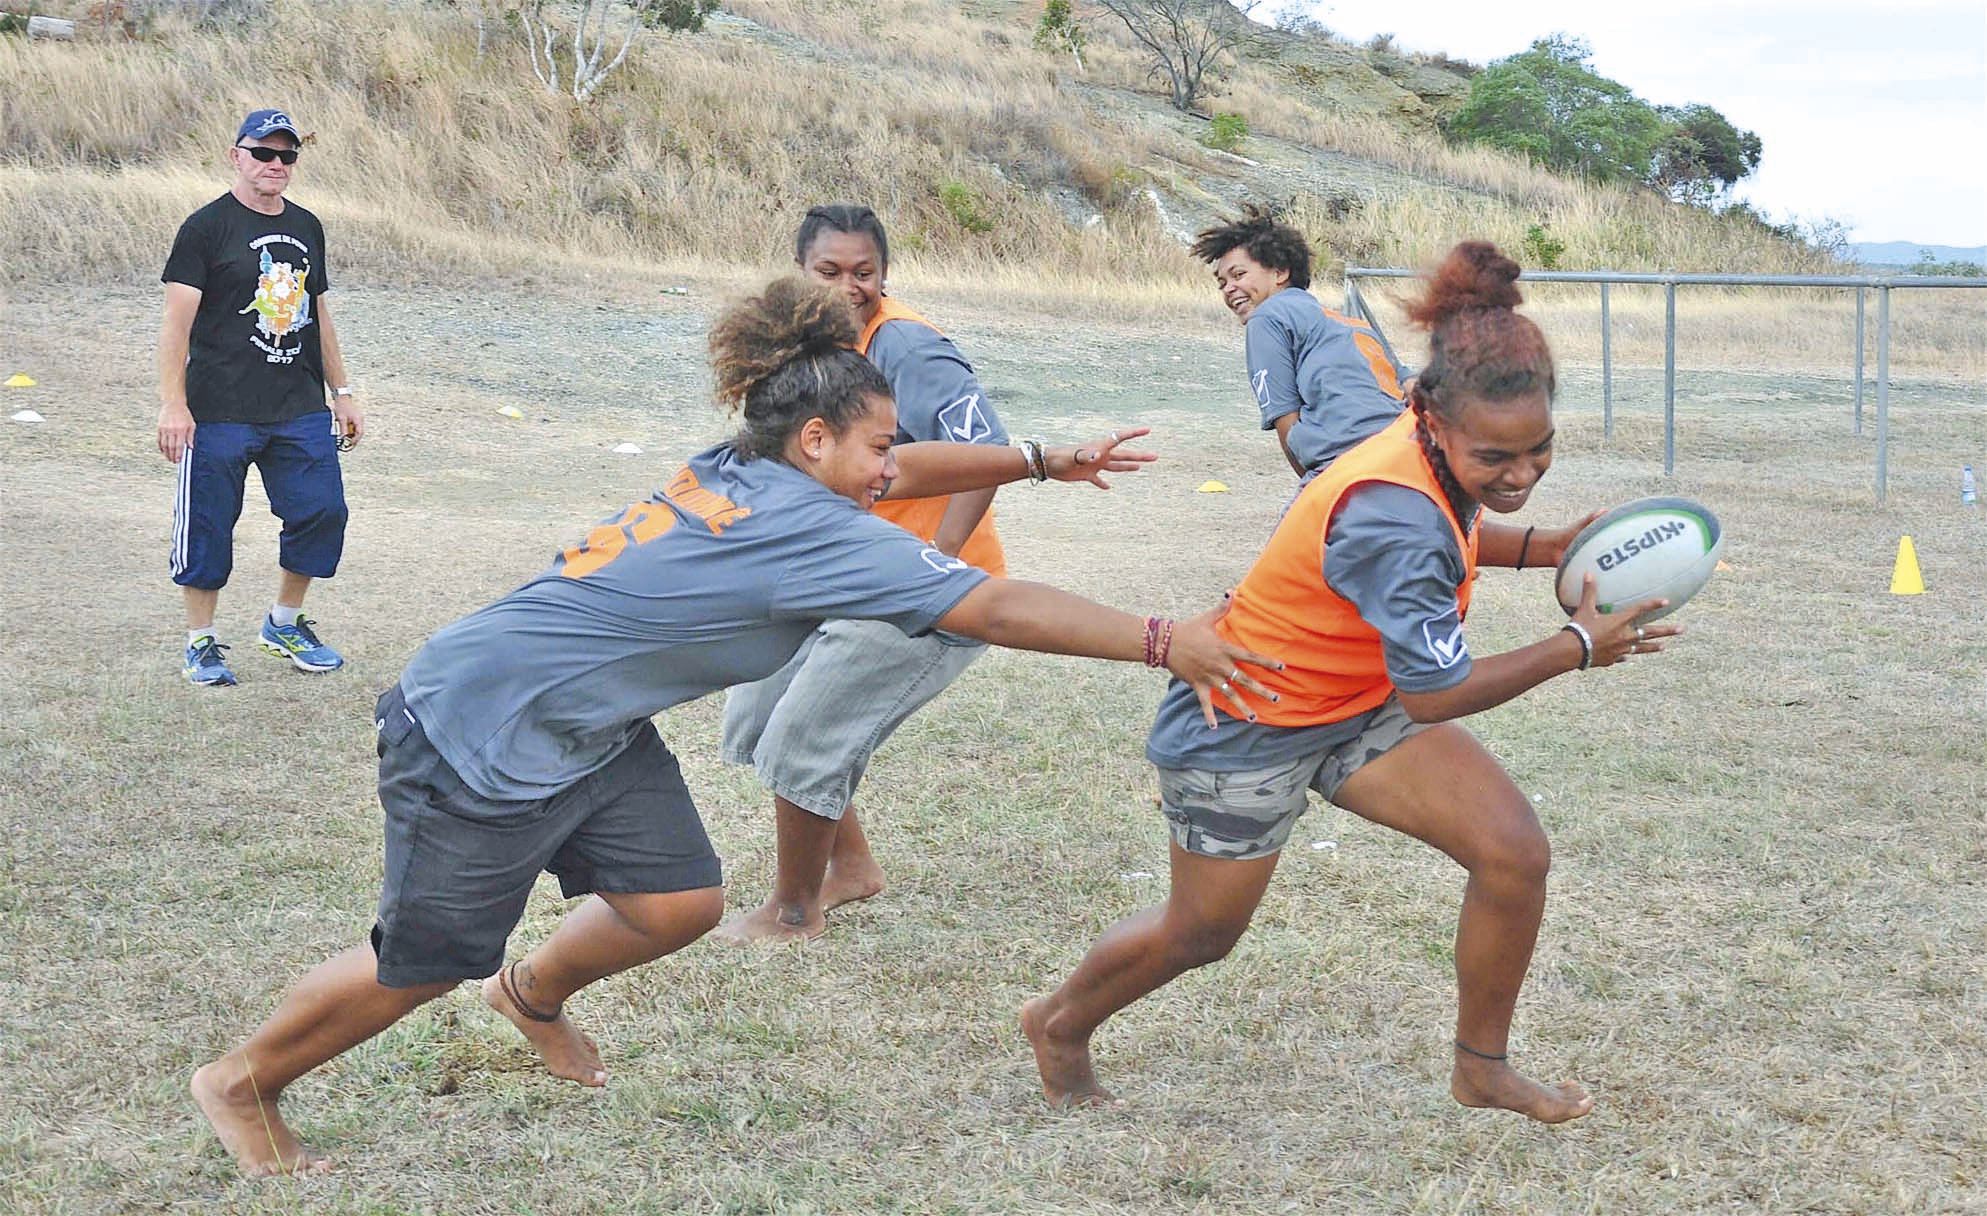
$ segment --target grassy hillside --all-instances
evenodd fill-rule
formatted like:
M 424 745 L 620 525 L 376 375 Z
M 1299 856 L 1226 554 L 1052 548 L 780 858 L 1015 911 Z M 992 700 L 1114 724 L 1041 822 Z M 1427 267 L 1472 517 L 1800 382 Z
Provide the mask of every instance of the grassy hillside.
M 74 44 L 0 39 L 0 231 L 12 281 L 120 279 L 153 272 L 178 218 L 221 186 L 229 124 L 251 104 L 288 104 L 319 134 L 296 194 L 335 221 L 347 266 L 393 279 L 542 270 L 579 261 L 593 267 L 771 263 L 800 208 L 831 197 L 870 200 L 886 215 L 906 265 L 941 263 L 950 274 L 1136 297 L 1199 279 L 1177 238 L 1242 198 L 1288 199 L 1335 261 L 1416 262 L 1466 233 L 1518 246 L 1528 225 L 1546 222 L 1567 247 L 1563 265 L 1802 270 L 1818 260 L 1750 223 L 1721 221 L 1642 193 L 1557 179 L 1501 155 L 1445 147 L 1432 132 L 1435 114 L 1461 91 L 1459 75 L 1323 39 L 1259 32 L 1209 103 L 1245 115 L 1252 133 L 1235 157 L 1199 146 L 1205 123 L 1169 110 L 1116 30 L 1094 21 L 1086 70 L 1030 46 L 1037 5 L 1019 0 L 944 5 L 930 0 L 733 0 L 701 35 L 646 33 L 591 106 L 546 94 L 530 76 L 519 36 L 494 22 L 480 54 L 472 4 L 272 1 L 270 15 L 239 32 L 162 19 L 138 39 L 85 24 Z

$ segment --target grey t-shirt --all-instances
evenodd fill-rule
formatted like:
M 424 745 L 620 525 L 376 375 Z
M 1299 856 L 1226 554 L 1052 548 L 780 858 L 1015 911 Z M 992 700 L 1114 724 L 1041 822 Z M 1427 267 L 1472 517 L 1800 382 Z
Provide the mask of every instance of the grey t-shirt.
M 1009 436 L 969 363 L 947 337 L 927 325 L 906 319 L 896 319 L 883 323 L 872 337 L 867 356 L 891 384 L 898 411 L 898 442 L 943 441 L 1008 445 Z
M 1263 429 L 1271 429 L 1280 417 L 1297 414 L 1286 439 L 1292 454 L 1311 473 L 1395 420 L 1403 402 L 1383 388 L 1372 364 L 1356 343 L 1354 328 L 1330 316 L 1310 292 L 1288 287 L 1269 298 L 1253 312 L 1245 326 L 1246 362 Z M 1379 345 L 1399 384 L 1406 374 L 1383 342 Z
M 1435 692 L 1461 683 L 1469 674 L 1471 661 L 1457 608 L 1457 589 L 1466 574 L 1463 556 L 1442 508 L 1419 491 L 1390 483 L 1375 482 L 1355 486 L 1342 497 L 1326 537 L 1323 577 L 1332 590 L 1352 603 L 1366 622 L 1380 632 L 1388 677 L 1397 689 L 1410 692 Z M 1366 715 L 1316 726 L 1290 727 L 1248 722 L 1217 713 L 1218 727 L 1208 729 L 1191 687 L 1175 679 L 1164 694 L 1147 746 L 1147 758 L 1158 767 L 1237 771 L 1274 766 L 1324 752 L 1360 733 Z
M 558 556 L 550 569 L 496 602 L 438 631 L 412 659 L 400 679 L 407 701 L 437 749 L 469 787 L 488 799 L 519 800 L 549 796 L 612 760 L 644 721 L 667 707 L 778 671 L 823 619 L 844 618 L 886 620 L 912 636 L 925 633 L 986 577 L 775 459 L 742 460 L 727 443 L 697 454 L 674 479 Z

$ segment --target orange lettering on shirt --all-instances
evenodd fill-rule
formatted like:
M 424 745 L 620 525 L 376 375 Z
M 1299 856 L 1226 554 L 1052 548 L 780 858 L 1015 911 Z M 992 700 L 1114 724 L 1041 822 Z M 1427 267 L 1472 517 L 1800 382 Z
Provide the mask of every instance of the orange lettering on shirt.
M 721 534 L 726 528 L 751 514 L 751 508 L 739 506 L 723 496 L 702 487 L 691 470 L 686 466 L 664 486 L 663 496 L 703 521 L 714 534 Z

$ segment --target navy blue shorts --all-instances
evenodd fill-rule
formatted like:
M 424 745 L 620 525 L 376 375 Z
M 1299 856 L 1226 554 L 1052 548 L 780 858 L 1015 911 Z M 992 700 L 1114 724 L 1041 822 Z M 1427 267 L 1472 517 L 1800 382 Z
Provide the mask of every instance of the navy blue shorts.
M 606 765 L 546 799 L 495 802 L 470 790 L 430 742 L 396 684 L 377 701 L 379 796 L 385 815 L 385 877 L 372 939 L 380 984 L 397 989 L 488 976 L 501 967 L 507 938 L 522 916 L 539 873 L 552 872 L 567 899 L 591 893 L 668 893 L 719 887 L 723 872 L 677 764 L 650 722 L 641 722 L 630 744 Z
M 179 462 L 170 561 L 174 583 L 204 590 L 218 590 L 227 583 L 232 570 L 234 528 L 241 514 L 247 470 L 252 463 L 258 468 L 273 513 L 281 520 L 279 562 L 283 569 L 316 579 L 334 575 L 341 557 L 348 513 L 329 410 L 274 425 L 220 422 L 198 423 L 189 449 Z

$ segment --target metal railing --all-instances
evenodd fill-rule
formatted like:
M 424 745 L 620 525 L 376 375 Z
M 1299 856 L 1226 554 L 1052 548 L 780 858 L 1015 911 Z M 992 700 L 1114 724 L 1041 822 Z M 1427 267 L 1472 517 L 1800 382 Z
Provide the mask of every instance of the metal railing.
M 1676 290 L 1678 286 L 1757 286 L 1854 289 L 1856 294 L 1854 434 L 1863 434 L 1865 367 L 1865 312 L 1867 292 L 1874 288 L 1878 297 L 1878 326 L 1876 499 L 1881 504 L 1887 497 L 1889 427 L 1890 291 L 1898 288 L 1987 288 L 1987 278 L 1896 275 L 1815 276 L 1793 275 L 1696 274 L 1599 271 L 1525 271 L 1521 277 L 1526 282 L 1594 283 L 1600 286 L 1604 439 L 1613 435 L 1612 345 L 1609 286 L 1613 284 L 1657 285 L 1665 288 L 1664 474 L 1674 475 L 1675 460 L 1676 326 Z M 1397 268 L 1348 267 L 1345 272 L 1346 313 L 1365 319 L 1377 332 L 1382 328 L 1359 293 L 1359 280 L 1415 278 L 1416 271 Z

